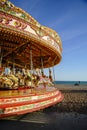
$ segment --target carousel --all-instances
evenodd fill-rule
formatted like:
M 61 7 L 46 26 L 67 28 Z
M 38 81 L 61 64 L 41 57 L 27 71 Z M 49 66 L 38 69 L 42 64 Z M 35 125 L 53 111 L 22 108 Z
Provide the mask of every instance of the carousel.
M 52 68 L 60 62 L 62 57 L 61 55 L 62 51 L 62 45 L 61 40 L 58 34 L 53 30 L 47 27 L 43 26 L 39 23 L 30 15 L 20 8 L 17 7 L 13 5 L 10 1 L 6 0 L 0 0 L 0 118 L 15 115 L 23 114 L 43 109 L 58 103 L 62 101 L 63 100 L 63 96 L 61 92 L 55 87 Z M 44 69 L 48 69 L 49 74 L 47 75 L 45 74 Z

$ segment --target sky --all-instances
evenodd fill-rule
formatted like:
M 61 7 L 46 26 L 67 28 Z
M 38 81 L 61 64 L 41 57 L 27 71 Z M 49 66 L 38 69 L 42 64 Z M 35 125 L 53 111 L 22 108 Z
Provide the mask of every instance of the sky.
M 10 0 L 14 5 L 23 9 L 24 10 L 37 20 L 41 25 L 49 27 L 56 31 L 59 35 L 62 41 L 62 46 L 63 50 L 62 55 L 62 59 L 60 63 L 58 65 L 54 66 L 55 78 L 55 80 L 62 81 L 87 81 L 87 0 Z

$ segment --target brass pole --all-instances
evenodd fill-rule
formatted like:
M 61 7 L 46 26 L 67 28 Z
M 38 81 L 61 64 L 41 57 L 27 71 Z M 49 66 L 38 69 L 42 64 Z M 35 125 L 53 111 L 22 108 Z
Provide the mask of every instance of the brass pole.
M 2 56 L 1 45 L 0 48 L 0 67 L 2 67 L 2 60 L 3 54 Z
M 30 65 L 31 75 L 32 75 L 33 67 L 32 56 L 32 52 L 31 43 L 30 45 Z M 31 87 L 32 85 L 32 77 L 31 78 Z

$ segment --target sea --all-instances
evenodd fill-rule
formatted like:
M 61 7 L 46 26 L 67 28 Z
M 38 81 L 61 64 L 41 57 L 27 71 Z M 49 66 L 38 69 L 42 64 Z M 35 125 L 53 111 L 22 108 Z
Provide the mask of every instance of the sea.
M 55 81 L 55 84 L 71 84 L 75 85 L 76 84 L 87 85 L 87 81 Z

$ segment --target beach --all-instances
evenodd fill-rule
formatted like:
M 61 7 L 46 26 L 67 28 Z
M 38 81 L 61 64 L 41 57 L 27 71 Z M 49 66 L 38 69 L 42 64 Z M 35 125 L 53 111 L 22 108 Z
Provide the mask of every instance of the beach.
M 70 85 L 69 84 L 67 85 L 62 84 L 60 85 L 55 85 L 56 89 L 57 88 L 62 92 L 64 96 L 64 100 L 59 104 L 57 104 L 59 109 L 61 110 L 59 111 L 67 112 L 71 112 L 75 111 L 73 112 L 83 113 L 87 114 L 87 85 L 72 85 L 74 84 Z
M 34 130 L 32 129 L 39 130 L 49 130 L 47 129 L 54 130 L 87 130 L 87 85 L 70 85 L 58 84 L 54 86 L 57 88 L 63 93 L 64 97 L 63 101 L 62 102 L 50 107 L 43 110 L 19 116 L 12 117 L 3 119 L 0 120 L 0 130 L 6 130 L 4 129 L 13 130 Z

